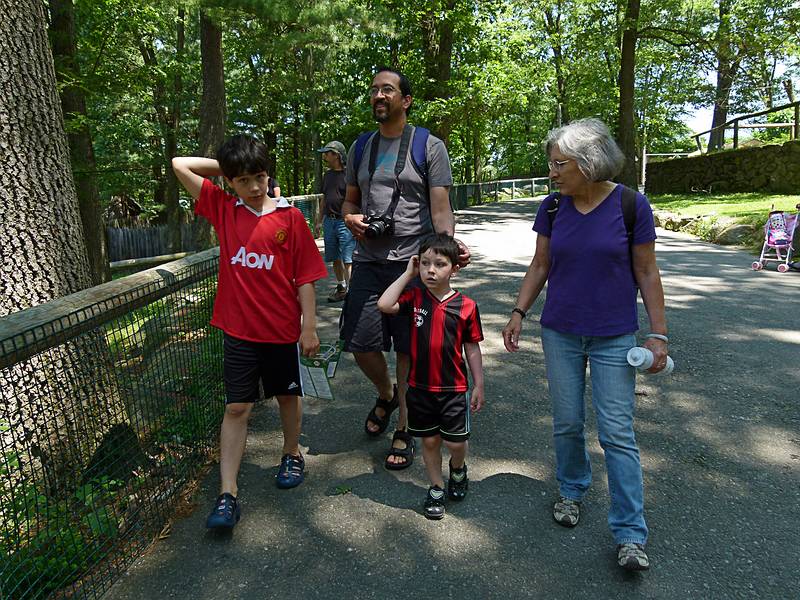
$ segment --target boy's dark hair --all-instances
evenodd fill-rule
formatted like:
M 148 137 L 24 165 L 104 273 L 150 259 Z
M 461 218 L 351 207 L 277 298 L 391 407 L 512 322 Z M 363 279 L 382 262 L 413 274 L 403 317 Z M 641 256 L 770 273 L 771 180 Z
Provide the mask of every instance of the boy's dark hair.
M 375 73 L 375 76 L 382 72 L 389 72 L 398 76 L 400 85 L 400 91 L 402 96 L 413 96 L 410 82 L 404 74 L 398 70 L 387 66 L 380 66 Z M 411 110 L 411 105 L 406 110 L 407 116 Z
M 431 250 L 436 254 L 443 256 L 449 259 L 452 265 L 456 266 L 458 263 L 459 247 L 453 237 L 445 233 L 435 233 L 425 238 L 421 243 L 419 251 L 420 256 L 426 251 Z
M 267 148 L 263 143 L 248 135 L 240 134 L 227 139 L 219 148 L 216 154 L 219 165 L 225 177 L 230 180 L 245 174 L 253 174 L 267 171 Z

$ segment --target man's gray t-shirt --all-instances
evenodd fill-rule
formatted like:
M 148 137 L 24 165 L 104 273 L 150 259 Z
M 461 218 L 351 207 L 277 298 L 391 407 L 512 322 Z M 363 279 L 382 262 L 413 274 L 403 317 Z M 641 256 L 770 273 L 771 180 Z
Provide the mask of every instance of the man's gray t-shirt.
M 399 177 L 402 193 L 394 213 L 394 235 L 358 241 L 353 257 L 354 262 L 406 261 L 418 252 L 420 240 L 426 234 L 433 232 L 427 186 L 434 187 L 448 187 L 453 184 L 449 158 L 444 142 L 430 134 L 426 145 L 428 184 L 420 176 L 413 163 L 410 144 L 404 168 Z M 383 215 L 389 207 L 394 189 L 394 174 L 401 138 L 385 138 L 378 132 L 366 143 L 357 174 L 353 170 L 355 142 L 348 151 L 346 180 L 348 185 L 357 185 L 361 192 L 361 211 L 368 216 Z M 380 143 L 371 187 L 369 183 L 369 160 L 372 144 Z

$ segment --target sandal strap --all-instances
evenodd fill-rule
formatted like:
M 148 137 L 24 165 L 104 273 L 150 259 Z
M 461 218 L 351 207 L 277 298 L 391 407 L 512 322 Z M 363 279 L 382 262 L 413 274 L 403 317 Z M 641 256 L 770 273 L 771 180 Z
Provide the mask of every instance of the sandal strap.
M 414 441 L 413 437 L 406 429 L 399 430 L 401 429 L 395 431 L 392 438 L 392 443 L 396 440 L 400 440 L 406 443 L 407 447 L 413 445 Z

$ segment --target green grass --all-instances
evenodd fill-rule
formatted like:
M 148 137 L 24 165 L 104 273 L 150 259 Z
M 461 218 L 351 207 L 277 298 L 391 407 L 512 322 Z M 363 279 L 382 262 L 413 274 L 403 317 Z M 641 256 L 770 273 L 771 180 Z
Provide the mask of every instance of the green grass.
M 736 193 L 734 194 L 670 194 L 647 196 L 650 202 L 657 210 L 664 210 L 683 215 L 692 216 L 715 214 L 722 217 L 730 217 L 750 223 L 760 219 L 764 223 L 773 204 L 775 210 L 780 210 L 788 212 L 795 212 L 795 205 L 800 202 L 800 194 L 791 196 L 762 193 Z

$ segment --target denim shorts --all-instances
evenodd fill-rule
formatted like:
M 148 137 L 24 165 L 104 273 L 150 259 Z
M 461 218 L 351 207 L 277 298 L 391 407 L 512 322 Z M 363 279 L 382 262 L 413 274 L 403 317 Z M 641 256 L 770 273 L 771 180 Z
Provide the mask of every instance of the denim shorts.
M 324 252 L 324 258 L 326 262 L 331 262 L 340 259 L 347 264 L 351 264 L 356 241 L 345 225 L 343 219 L 331 216 L 325 216 L 323 220 Z

